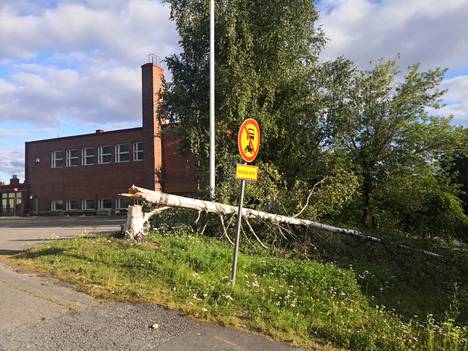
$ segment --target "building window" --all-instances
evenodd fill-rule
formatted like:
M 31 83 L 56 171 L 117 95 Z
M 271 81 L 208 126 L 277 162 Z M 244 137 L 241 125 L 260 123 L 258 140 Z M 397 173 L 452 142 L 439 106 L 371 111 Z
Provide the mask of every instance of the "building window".
M 6 199 L 7 194 L 2 194 L 1 205 L 1 211 L 3 214 L 7 213 L 8 207 L 8 202 L 7 197 Z
M 82 209 L 85 210 L 95 210 L 96 206 L 95 205 L 95 200 L 83 200 L 82 203 Z
M 79 166 L 79 160 L 80 150 L 78 149 L 69 149 L 71 150 L 67 150 L 67 167 L 72 167 Z
M 7 215 L 15 215 L 16 213 L 15 206 L 17 210 L 18 208 L 21 204 L 21 192 L 12 192 L 8 193 L 2 193 L 0 199 L 1 197 L 0 208 L 0 214 Z
M 93 165 L 95 162 L 95 152 L 96 150 L 97 149 L 88 147 L 89 148 L 84 148 L 82 152 L 82 164 L 85 165 Z
M 73 210 L 79 210 L 79 202 L 76 200 L 67 200 L 66 204 L 66 208 L 68 211 Z
M 54 211 L 62 211 L 64 208 L 63 204 L 63 200 L 52 200 L 51 203 L 51 210 Z
M 143 160 L 143 142 L 137 142 L 133 144 L 133 160 L 135 161 L 139 161 Z
M 63 167 L 64 163 L 64 152 L 62 151 L 53 151 L 51 155 L 51 167 L 54 168 L 59 168 Z
M 128 207 L 131 203 L 130 199 L 124 198 L 120 198 L 116 199 L 116 209 L 127 209 Z
M 115 147 L 116 162 L 128 162 L 130 159 L 130 151 L 129 144 L 119 144 L 115 146 Z
M 112 207 L 112 200 L 110 199 L 99 199 L 98 204 L 98 208 L 101 209 L 111 209 Z
M 112 157 L 112 146 L 100 146 L 98 150 L 99 158 L 99 164 L 104 164 L 111 163 Z

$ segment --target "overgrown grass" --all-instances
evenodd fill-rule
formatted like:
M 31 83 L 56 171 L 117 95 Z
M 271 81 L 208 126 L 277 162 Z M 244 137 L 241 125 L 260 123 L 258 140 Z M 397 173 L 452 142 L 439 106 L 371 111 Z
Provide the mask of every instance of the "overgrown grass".
M 430 315 L 426 322 L 404 321 L 396 314 L 381 306 L 375 306 L 373 299 L 363 292 L 360 275 L 351 269 L 340 268 L 335 264 L 290 258 L 274 257 L 265 251 L 251 250 L 240 255 L 236 289 L 231 289 L 230 280 L 232 248 L 219 240 L 189 235 L 184 229 L 169 234 L 153 234 L 145 245 L 102 237 L 94 239 L 79 238 L 54 242 L 37 247 L 13 257 L 12 261 L 24 267 L 31 267 L 77 283 L 80 288 L 98 297 L 118 300 L 154 302 L 177 308 L 198 318 L 217 321 L 270 335 L 277 339 L 312 349 L 323 343 L 356 350 L 468 350 L 468 328 L 457 326 L 449 315 L 443 323 L 437 324 Z
M 405 320 L 414 319 L 425 321 L 428 314 L 432 314 L 436 320 L 441 321 L 447 319 L 447 314 L 458 322 L 466 324 L 468 320 L 468 253 L 466 249 L 439 244 L 433 242 L 404 238 L 400 236 L 383 237 L 388 241 L 407 244 L 411 247 L 437 252 L 445 257 L 437 258 L 428 256 L 420 252 L 399 248 L 395 246 L 377 244 L 327 233 L 315 233 L 309 237 L 314 247 L 318 248 L 319 252 L 315 252 L 314 256 L 322 262 L 332 262 L 337 266 L 345 269 L 354 271 L 362 291 L 374 304 L 383 305 L 403 316 Z

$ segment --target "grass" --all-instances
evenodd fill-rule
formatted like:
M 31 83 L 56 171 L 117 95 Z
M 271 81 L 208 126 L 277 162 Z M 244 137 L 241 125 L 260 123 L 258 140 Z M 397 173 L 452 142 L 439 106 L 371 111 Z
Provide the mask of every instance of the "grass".
M 319 255 L 322 262 L 332 262 L 341 268 L 354 271 L 362 291 L 375 305 L 383 305 L 387 308 L 395 311 L 406 320 L 414 319 L 425 320 L 428 314 L 433 314 L 436 320 L 443 321 L 446 317 L 447 312 L 460 323 L 466 324 L 468 320 L 468 251 L 450 248 L 442 245 L 430 245 L 426 242 L 414 240 L 406 243 L 411 247 L 416 247 L 434 251 L 444 255 L 443 259 L 432 258 L 424 254 L 395 247 L 380 245 L 349 238 L 338 237 L 332 234 L 315 234 L 314 239 L 314 247 L 320 247 L 321 251 Z M 401 237 L 388 238 L 389 241 L 402 242 Z
M 368 294 L 375 289 L 368 283 L 375 279 L 378 286 L 384 277 L 383 272 L 378 273 L 378 277 L 372 279 L 370 273 L 363 278 L 362 272 L 350 268 L 345 254 L 343 261 L 326 263 L 302 259 L 273 256 L 264 250 L 249 250 L 240 255 L 236 289 L 232 289 L 230 283 L 232 248 L 216 239 L 190 235 L 182 229 L 167 235 L 155 233 L 151 235 L 147 244 L 135 244 L 123 240 L 101 237 L 92 239 L 80 238 L 52 242 L 13 256 L 8 260 L 22 267 L 49 273 L 59 278 L 75 282 L 79 288 L 97 297 L 121 301 L 152 302 L 179 309 L 199 319 L 209 320 L 266 334 L 280 340 L 310 349 L 330 349 L 336 347 L 357 350 L 468 350 L 468 328 L 457 326 L 454 316 L 446 315 L 442 322 L 436 322 L 433 315 L 417 319 L 408 318 L 377 304 L 380 298 Z

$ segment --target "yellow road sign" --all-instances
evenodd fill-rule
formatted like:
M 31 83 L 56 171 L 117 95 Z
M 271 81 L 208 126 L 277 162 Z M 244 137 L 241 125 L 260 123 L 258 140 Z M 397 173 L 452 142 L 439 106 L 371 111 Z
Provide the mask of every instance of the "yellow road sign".
M 260 129 L 258 124 L 256 120 L 249 118 L 243 122 L 239 130 L 238 137 L 238 148 L 240 153 L 242 157 L 246 162 L 250 162 L 254 161 L 258 154 L 260 146 Z
M 256 166 L 247 165 L 241 164 L 237 164 L 236 171 L 236 179 L 241 180 L 257 180 L 258 174 L 258 167 Z

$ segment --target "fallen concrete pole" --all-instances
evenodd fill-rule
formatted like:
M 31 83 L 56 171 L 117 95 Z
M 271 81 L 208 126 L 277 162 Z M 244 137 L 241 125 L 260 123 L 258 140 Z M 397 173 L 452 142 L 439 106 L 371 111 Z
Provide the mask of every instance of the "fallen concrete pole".
M 229 215 L 236 214 L 238 209 L 236 206 L 228 205 L 216 202 L 196 199 L 154 191 L 139 187 L 133 185 L 129 190 L 129 193 L 119 195 L 134 199 L 142 200 L 162 206 L 178 208 L 183 208 L 222 215 Z M 356 237 L 368 241 L 391 245 L 420 252 L 433 257 L 443 257 L 436 253 L 424 250 L 415 249 L 403 244 L 397 244 L 386 241 L 374 236 L 368 235 L 356 230 L 337 227 L 308 220 L 285 216 L 246 208 L 242 208 L 242 217 L 256 219 L 260 219 L 275 224 L 286 224 L 307 227 L 334 233 Z M 143 224 L 132 224 L 130 217 L 133 212 L 130 206 L 127 219 L 127 227 L 143 228 Z M 144 218 L 148 220 L 149 216 L 135 216 L 134 218 Z

